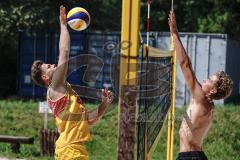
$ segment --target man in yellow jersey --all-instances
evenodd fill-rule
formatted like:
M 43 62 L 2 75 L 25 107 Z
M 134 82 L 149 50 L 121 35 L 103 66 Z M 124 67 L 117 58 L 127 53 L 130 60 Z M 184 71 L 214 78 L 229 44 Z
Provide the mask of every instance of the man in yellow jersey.
M 221 71 L 214 74 L 209 78 L 203 81 L 202 86 L 198 81 L 192 69 L 191 61 L 186 52 L 181 42 L 180 37 L 178 33 L 176 20 L 175 15 L 173 11 L 171 11 L 168 20 L 171 33 L 173 37 L 174 46 L 176 50 L 176 54 L 187 85 L 192 95 L 191 101 L 183 118 L 181 126 L 179 131 L 180 141 L 180 152 L 178 156 L 177 160 L 208 160 L 203 150 L 203 141 L 207 134 L 212 122 L 213 117 L 214 105 L 213 100 L 223 99 L 228 97 L 232 93 L 233 82 L 229 76 L 225 72 Z
M 32 78 L 35 83 L 39 85 L 43 86 L 47 88 L 47 99 L 49 106 L 53 113 L 55 119 L 55 123 L 57 127 L 60 134 L 59 138 L 56 142 L 55 155 L 55 159 L 60 160 L 71 160 L 75 159 L 80 160 L 88 160 L 88 154 L 84 145 L 84 143 L 90 139 L 89 125 L 94 124 L 102 117 L 107 107 L 113 101 L 113 97 L 112 92 L 107 89 L 102 90 L 102 102 L 98 108 L 98 109 L 90 113 L 86 109 L 82 101 L 79 96 L 75 91 L 70 84 L 66 82 L 66 78 L 67 74 L 69 57 L 70 47 L 70 36 L 67 28 L 66 15 L 65 7 L 61 6 L 60 9 L 60 16 L 59 16 L 61 32 L 60 31 L 59 50 L 59 58 L 57 66 L 53 64 L 47 64 L 39 60 L 34 61 L 31 70 Z

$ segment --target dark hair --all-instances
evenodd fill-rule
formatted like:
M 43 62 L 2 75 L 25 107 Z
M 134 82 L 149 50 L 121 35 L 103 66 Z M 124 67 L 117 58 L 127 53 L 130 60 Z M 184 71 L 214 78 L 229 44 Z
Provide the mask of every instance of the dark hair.
M 233 86 L 233 82 L 229 75 L 227 75 L 224 71 L 220 71 L 215 74 L 218 78 L 218 80 L 216 84 L 216 88 L 217 90 L 216 94 L 213 95 L 213 99 L 217 99 L 216 100 L 228 97 L 231 94 Z
M 43 86 L 44 88 L 45 84 L 41 76 L 42 76 L 42 73 L 41 66 L 44 62 L 40 60 L 35 60 L 32 65 L 31 70 L 31 75 L 32 79 L 34 82 L 36 84 L 40 86 Z

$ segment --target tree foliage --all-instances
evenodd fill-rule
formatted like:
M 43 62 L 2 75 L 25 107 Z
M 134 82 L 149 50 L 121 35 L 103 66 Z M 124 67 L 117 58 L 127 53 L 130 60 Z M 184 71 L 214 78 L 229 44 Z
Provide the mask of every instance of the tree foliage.
M 2 17 L 0 20 L 0 33 L 2 34 L 15 35 L 20 29 L 29 30 L 43 30 L 58 31 L 58 14 L 59 6 L 62 4 L 66 6 L 68 10 L 76 6 L 81 6 L 87 9 L 91 15 L 91 21 L 90 30 L 104 30 L 119 31 L 121 27 L 121 0 L 106 0 L 102 1 L 98 0 L 90 0 L 86 1 L 78 0 L 62 0 L 58 1 L 44 0 L 7 0 L 9 1 L 0 2 L 0 16 Z M 190 32 L 225 33 L 233 35 L 240 35 L 240 27 L 236 27 L 240 25 L 240 0 L 203 0 L 199 1 L 195 0 L 186 0 L 182 1 L 174 1 L 174 8 L 177 16 L 179 31 Z M 167 20 L 169 11 L 171 7 L 170 1 L 164 0 L 152 0 L 151 11 L 151 31 L 169 31 Z M 147 4 L 147 0 L 141 0 L 141 30 L 146 30 Z
M 179 31 L 186 32 L 222 33 L 225 33 L 237 38 L 240 36 L 240 20 L 240 0 L 200 0 L 202 1 L 196 0 L 184 0 L 180 1 L 174 1 L 174 9 L 176 14 L 178 25 Z M 170 1 L 162 0 L 152 0 L 151 11 L 151 27 L 153 31 L 169 31 L 167 20 L 169 11 L 171 7 Z M 142 1 L 142 16 L 141 20 L 142 22 L 146 21 L 147 10 L 147 6 L 146 1 Z M 145 29 L 144 25 L 142 29 Z
M 240 25 L 240 0 L 203 0 L 199 1 L 195 0 L 186 0 L 184 1 L 176 1 L 175 8 L 177 14 L 178 24 L 181 31 L 189 32 L 193 32 L 216 33 L 225 33 L 235 37 L 240 37 L 240 30 L 238 26 Z
M 74 7 L 79 6 L 86 8 L 89 12 L 91 16 L 91 23 L 88 30 L 115 31 L 120 31 L 121 27 L 121 10 L 122 0 L 59 0 L 55 1 L 49 0 L 7 0 L 5 1 L 0 1 L 0 50 L 1 48 L 0 57 L 0 67 L 8 68 L 8 71 L 4 70 L 0 72 L 1 75 L 11 76 L 16 75 L 17 47 L 18 34 L 19 30 L 40 31 L 44 31 L 59 32 L 59 26 L 58 19 L 59 11 L 59 7 L 62 3 L 69 10 Z M 240 35 L 240 0 L 183 0 L 179 1 L 174 1 L 174 7 L 177 19 L 179 32 L 194 32 L 217 33 L 225 33 L 238 38 Z M 152 0 L 151 11 L 151 31 L 169 31 L 167 19 L 168 19 L 168 14 L 171 7 L 171 0 Z M 140 28 L 142 32 L 146 31 L 147 9 L 147 0 L 141 0 L 141 21 Z M 3 77 L 0 81 L 1 84 L 9 83 L 9 79 Z M 13 87 L 16 81 L 13 79 L 11 84 Z

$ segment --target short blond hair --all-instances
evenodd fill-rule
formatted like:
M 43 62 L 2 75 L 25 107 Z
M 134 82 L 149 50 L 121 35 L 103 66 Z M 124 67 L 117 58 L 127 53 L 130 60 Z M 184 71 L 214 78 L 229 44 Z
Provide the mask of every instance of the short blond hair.
M 226 98 L 231 94 L 233 86 L 233 82 L 229 75 L 227 74 L 223 71 L 220 71 L 215 74 L 218 78 L 218 80 L 216 84 L 216 86 L 217 92 L 213 95 L 213 99 L 217 100 L 221 99 Z
M 40 86 L 43 86 L 44 88 L 45 84 L 41 76 L 42 76 L 42 72 L 41 67 L 44 62 L 40 60 L 37 60 L 33 62 L 31 69 L 31 75 L 32 79 L 34 82 L 36 84 Z

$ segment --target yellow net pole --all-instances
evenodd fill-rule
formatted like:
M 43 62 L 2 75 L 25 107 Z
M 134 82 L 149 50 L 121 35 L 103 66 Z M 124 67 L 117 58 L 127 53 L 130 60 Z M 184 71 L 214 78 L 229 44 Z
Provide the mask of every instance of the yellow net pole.
M 173 53 L 173 66 L 172 83 L 172 96 L 171 107 L 169 111 L 168 122 L 168 129 L 167 146 L 167 160 L 173 160 L 173 156 L 174 138 L 174 122 L 175 114 L 174 116 L 175 110 L 175 106 L 176 88 L 176 75 L 177 63 L 176 52 L 174 48 L 173 39 L 172 33 L 171 35 L 171 50 Z M 174 0 L 171 0 L 171 11 L 175 10 L 174 9 L 173 4 L 174 6 Z
M 129 160 L 133 159 L 134 155 L 135 129 L 136 130 L 135 122 L 135 118 L 131 117 L 134 116 L 136 111 L 136 93 L 131 91 L 132 90 L 136 89 L 137 81 L 137 67 L 139 48 L 139 33 L 140 11 L 140 0 L 122 0 L 122 14 L 121 37 L 121 44 L 128 44 L 129 47 L 123 46 L 121 49 L 120 65 L 119 82 L 119 107 L 118 105 L 119 110 L 118 114 L 119 124 L 119 135 L 118 140 L 119 138 L 118 151 L 118 159 L 120 160 L 122 159 Z
M 176 51 L 174 49 L 173 42 L 173 38 L 171 34 L 171 50 L 173 53 L 173 66 L 172 83 L 172 97 L 171 105 L 168 116 L 168 129 L 167 146 L 167 160 L 173 160 L 173 156 L 174 138 L 174 122 L 175 114 L 175 106 L 176 88 Z
M 136 85 L 137 81 L 137 63 L 139 47 L 139 23 L 140 17 L 139 19 L 140 9 L 140 0 L 123 0 L 122 5 L 122 18 L 121 39 L 121 44 L 125 44 L 128 43 L 130 47 L 126 48 L 124 46 L 121 50 L 120 72 L 120 88 L 119 88 L 121 91 L 121 85 Z

